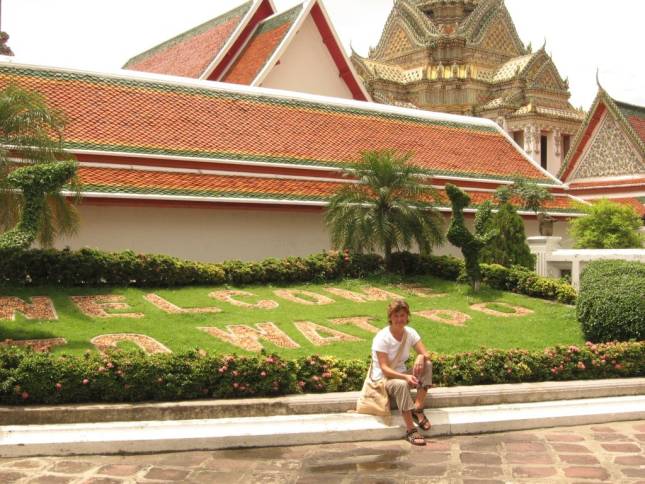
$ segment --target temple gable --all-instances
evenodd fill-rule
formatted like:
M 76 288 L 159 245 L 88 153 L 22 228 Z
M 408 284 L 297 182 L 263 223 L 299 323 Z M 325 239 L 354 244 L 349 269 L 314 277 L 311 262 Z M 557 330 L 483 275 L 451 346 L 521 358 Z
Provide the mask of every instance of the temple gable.
M 491 25 L 482 35 L 479 44 L 481 48 L 490 51 L 507 55 L 513 57 L 523 55 L 524 51 L 520 49 L 516 42 L 510 27 L 502 16 L 494 21 Z
M 586 151 L 578 163 L 570 179 L 582 179 L 600 177 L 632 175 L 645 172 L 645 163 L 615 118 L 609 112 L 602 121 Z
M 529 87 L 532 89 L 542 89 L 556 91 L 566 90 L 566 86 L 562 80 L 553 63 L 549 61 L 537 69 Z

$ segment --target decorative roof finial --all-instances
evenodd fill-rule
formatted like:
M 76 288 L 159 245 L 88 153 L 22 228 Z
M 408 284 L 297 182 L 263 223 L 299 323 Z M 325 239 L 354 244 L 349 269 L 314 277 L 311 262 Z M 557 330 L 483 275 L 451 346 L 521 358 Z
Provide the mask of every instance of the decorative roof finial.
M 540 50 L 545 51 L 547 42 L 547 40 L 545 36 L 543 45 Z
M 527 53 L 531 54 L 533 50 L 532 43 L 533 42 L 529 42 L 526 48 Z
M 599 89 L 599 90 L 604 91 L 604 89 L 601 84 L 600 82 L 599 75 L 599 67 L 597 67 L 596 74 L 596 79 L 597 85 Z

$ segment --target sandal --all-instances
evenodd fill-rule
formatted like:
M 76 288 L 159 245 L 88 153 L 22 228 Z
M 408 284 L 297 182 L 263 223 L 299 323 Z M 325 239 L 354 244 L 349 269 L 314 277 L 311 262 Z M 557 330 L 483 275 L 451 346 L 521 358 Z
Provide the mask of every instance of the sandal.
M 431 429 L 432 425 L 431 423 L 424 413 L 423 409 L 415 409 L 411 411 L 413 420 L 421 430 L 427 431 Z
M 420 446 L 424 446 L 426 445 L 426 441 L 424 437 L 415 429 L 412 429 L 408 431 L 407 430 L 405 439 L 410 443 L 413 445 Z

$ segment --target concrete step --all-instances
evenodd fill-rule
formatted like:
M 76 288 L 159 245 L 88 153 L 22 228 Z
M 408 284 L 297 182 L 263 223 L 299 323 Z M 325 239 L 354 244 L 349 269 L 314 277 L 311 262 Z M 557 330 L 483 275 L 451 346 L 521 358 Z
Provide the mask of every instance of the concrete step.
M 405 434 L 402 418 L 396 413 L 388 419 L 350 413 L 333 413 L 329 414 L 293 415 L 172 421 L 112 422 L 107 423 L 4 426 L 0 427 L 0 454 L 4 457 L 19 457 L 43 455 L 67 455 L 141 453 L 274 446 L 399 439 Z M 434 408 L 426 412 L 433 423 L 429 436 L 470 434 L 572 425 L 595 424 L 620 421 L 645 419 L 645 395 L 529 403 L 522 403 L 461 407 Z
M 355 408 L 358 392 L 298 395 L 273 398 L 264 398 L 229 400 L 209 400 L 155 403 L 29 406 L 0 406 L 0 425 L 24 425 L 65 423 L 185 420 L 269 416 L 343 413 Z M 439 408 L 516 403 L 544 402 L 548 401 L 641 395 L 645 395 L 645 378 L 616 379 L 489 385 L 432 388 L 426 401 L 426 408 Z

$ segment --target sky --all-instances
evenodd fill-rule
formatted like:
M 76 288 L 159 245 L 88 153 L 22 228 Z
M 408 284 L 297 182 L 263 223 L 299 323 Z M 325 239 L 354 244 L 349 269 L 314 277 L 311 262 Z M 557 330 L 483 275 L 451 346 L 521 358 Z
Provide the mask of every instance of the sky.
M 61 66 L 68 66 L 97 71 L 113 71 L 119 69 L 130 57 L 239 5 L 242 0 L 1 0 L 2 7 L 1 28 L 10 35 L 9 45 L 21 62 Z M 643 19 L 645 15 L 645 0 L 505 0 L 515 24 L 520 38 L 537 49 L 546 41 L 546 49 L 552 56 L 563 78 L 569 78 L 572 105 L 589 109 L 597 92 L 596 73 L 598 68 L 601 83 L 613 98 L 645 107 L 645 63 L 643 59 Z M 337 32 L 348 52 L 351 47 L 361 55 L 366 55 L 369 47 L 377 44 L 394 0 L 323 0 Z M 300 2 L 295 0 L 274 0 L 280 11 Z

